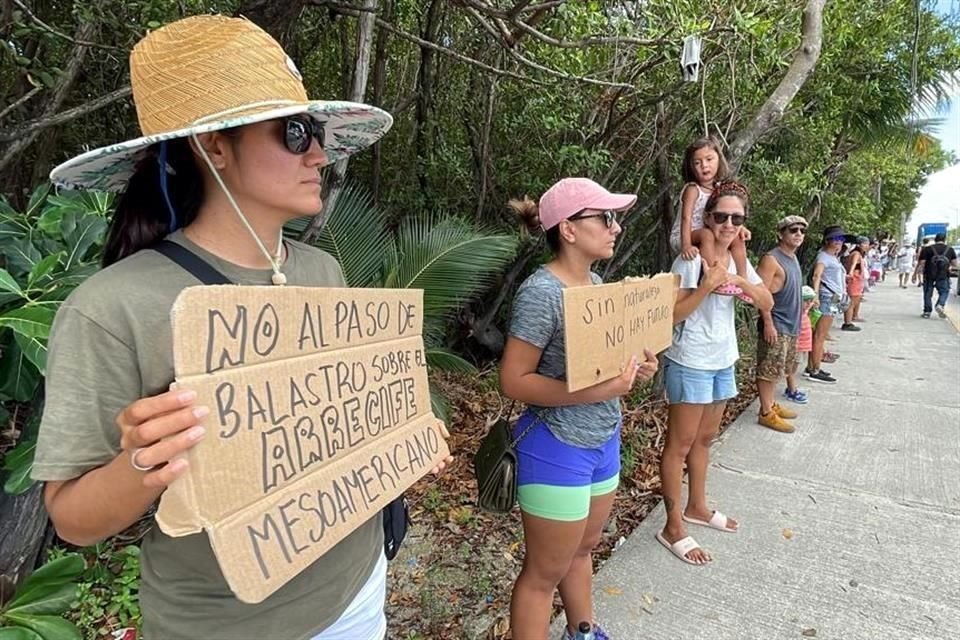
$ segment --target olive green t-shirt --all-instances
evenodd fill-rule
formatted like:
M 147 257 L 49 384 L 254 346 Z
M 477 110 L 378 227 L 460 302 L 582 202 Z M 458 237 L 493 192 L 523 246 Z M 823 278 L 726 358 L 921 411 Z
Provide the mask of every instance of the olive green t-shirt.
M 167 391 L 174 377 L 170 310 L 180 290 L 199 282 L 181 267 L 157 252 L 145 249 L 93 275 L 72 293 L 57 313 L 50 339 L 45 402 L 32 476 L 39 481 L 68 481 L 109 462 L 121 452 L 116 416 L 133 401 Z M 172 538 L 153 526 L 143 543 L 141 597 L 146 640 L 213 639 L 295 640 L 310 638 L 335 622 L 365 583 L 383 550 L 382 528 L 378 514 L 260 604 L 245 604 L 236 599 L 225 582 L 205 533 Z M 345 286 L 340 266 L 330 255 L 304 244 L 288 241 L 284 271 L 291 286 Z M 239 267 L 206 252 L 177 232 L 167 237 L 197 253 L 232 281 L 241 284 L 270 284 L 271 271 Z

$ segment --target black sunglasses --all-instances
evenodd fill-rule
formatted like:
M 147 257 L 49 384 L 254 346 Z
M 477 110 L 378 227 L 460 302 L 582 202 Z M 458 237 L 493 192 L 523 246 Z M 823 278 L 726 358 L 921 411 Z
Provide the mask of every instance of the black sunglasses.
M 729 219 L 733 226 L 740 226 L 744 224 L 746 218 L 745 214 L 714 211 L 712 214 L 713 219 L 716 224 L 721 225 L 725 223 Z
M 570 217 L 569 220 L 573 221 L 576 220 L 582 220 L 592 218 L 603 218 L 603 221 L 606 228 L 611 228 L 616 221 L 617 223 L 617 213 L 611 210 L 606 210 L 598 214 L 584 215 L 582 212 Z
M 323 124 L 311 117 L 302 114 L 288 117 L 283 119 L 283 142 L 286 149 L 294 154 L 300 155 L 304 154 L 309 150 L 312 139 L 316 139 L 321 149 L 324 149 L 324 139 L 325 133 Z
M 791 234 L 795 234 L 799 233 L 806 235 L 806 227 L 800 226 L 793 226 L 786 228 L 786 231 Z

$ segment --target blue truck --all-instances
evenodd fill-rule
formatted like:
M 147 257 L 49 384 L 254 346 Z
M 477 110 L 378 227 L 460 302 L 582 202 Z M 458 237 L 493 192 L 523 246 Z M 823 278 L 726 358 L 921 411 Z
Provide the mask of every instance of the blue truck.
M 924 239 L 927 238 L 933 239 L 936 235 L 941 233 L 946 234 L 948 227 L 948 223 L 944 222 L 940 223 L 926 223 L 919 225 L 918 230 L 916 247 L 922 246 Z

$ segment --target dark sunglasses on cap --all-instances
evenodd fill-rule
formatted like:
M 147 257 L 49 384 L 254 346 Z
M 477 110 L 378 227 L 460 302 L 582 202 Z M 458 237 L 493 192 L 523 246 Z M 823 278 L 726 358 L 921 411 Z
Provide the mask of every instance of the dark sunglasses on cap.
M 715 224 L 722 225 L 729 219 L 733 226 L 740 226 L 744 224 L 746 216 L 741 213 L 732 213 L 716 211 L 711 213 Z
M 785 229 L 785 231 L 791 234 L 796 234 L 798 233 L 802 234 L 806 234 L 806 227 L 800 225 L 792 226 Z
M 321 149 L 324 149 L 324 137 L 325 133 L 323 124 L 308 115 L 298 114 L 283 119 L 283 143 L 286 149 L 294 154 L 300 155 L 304 154 L 309 150 L 312 139 L 316 139 Z
M 582 212 L 570 217 L 569 220 L 573 221 L 578 220 L 582 220 L 592 218 L 603 218 L 603 222 L 606 228 L 611 228 L 616 221 L 617 223 L 617 213 L 611 210 L 606 210 L 598 214 L 583 215 Z

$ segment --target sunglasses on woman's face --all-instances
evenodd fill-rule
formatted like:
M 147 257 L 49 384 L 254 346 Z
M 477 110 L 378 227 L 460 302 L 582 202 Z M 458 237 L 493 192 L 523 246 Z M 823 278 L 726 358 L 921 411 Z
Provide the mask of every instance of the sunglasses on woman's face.
M 295 115 L 283 119 L 283 142 L 286 149 L 293 154 L 302 155 L 309 150 L 312 140 L 316 139 L 321 149 L 324 149 L 324 125 L 308 115 Z
M 790 234 L 806 234 L 806 227 L 800 226 L 787 227 L 786 231 Z
M 715 211 L 711 213 L 715 224 L 722 225 L 729 219 L 733 226 L 740 226 L 744 224 L 746 216 L 741 213 L 732 213 Z
M 844 236 L 832 236 L 827 238 L 828 242 L 841 242 L 844 240 Z
M 592 218 L 603 218 L 603 222 L 606 228 L 611 228 L 616 221 L 617 223 L 617 213 L 610 210 L 606 210 L 598 214 L 583 215 L 581 212 L 568 219 L 572 221 L 577 220 L 582 220 Z

